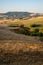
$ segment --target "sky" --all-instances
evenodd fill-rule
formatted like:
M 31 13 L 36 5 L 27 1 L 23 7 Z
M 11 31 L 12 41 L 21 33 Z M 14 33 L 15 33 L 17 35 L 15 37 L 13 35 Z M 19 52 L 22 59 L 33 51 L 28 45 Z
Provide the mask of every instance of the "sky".
M 42 13 L 43 13 L 43 0 L 0 0 L 0 13 L 2 13 L 12 11 L 20 11 L 29 12 Z

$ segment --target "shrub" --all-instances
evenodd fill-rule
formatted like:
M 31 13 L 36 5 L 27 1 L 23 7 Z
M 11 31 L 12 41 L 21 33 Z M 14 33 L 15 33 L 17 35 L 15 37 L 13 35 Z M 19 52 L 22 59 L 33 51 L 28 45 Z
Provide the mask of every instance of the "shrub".
M 43 37 L 43 33 L 41 31 L 39 34 L 40 37 Z
M 26 30 L 24 32 L 25 35 L 30 35 L 30 31 Z
M 35 34 L 36 33 L 39 32 L 39 29 L 34 29 Z
M 38 36 L 39 34 L 39 29 L 35 29 L 33 30 L 35 31 L 31 32 L 31 36 Z
M 30 28 L 24 27 L 24 25 L 22 25 L 21 24 L 20 29 L 24 30 L 20 32 L 22 32 L 22 34 L 29 35 L 30 35 Z
M 38 24 L 32 24 L 31 27 L 40 27 L 42 25 Z
M 39 33 L 32 32 L 31 35 L 32 36 L 38 36 Z

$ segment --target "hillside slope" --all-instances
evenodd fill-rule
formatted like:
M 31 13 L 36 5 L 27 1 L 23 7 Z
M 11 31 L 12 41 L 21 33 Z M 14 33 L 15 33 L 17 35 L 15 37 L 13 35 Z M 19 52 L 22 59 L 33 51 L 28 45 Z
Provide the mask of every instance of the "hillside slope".
M 38 37 L 24 36 L 26 35 L 18 34 L 14 33 L 10 31 L 8 27 L 5 27 L 1 26 L 0 29 L 0 41 L 3 40 L 9 40 L 20 41 L 29 42 L 36 43 L 40 43 L 41 42 Z
M 8 27 L 4 26 L 1 26 L 0 29 L 0 65 L 8 65 L 6 64 L 11 65 L 37 65 L 35 64 L 39 65 L 43 65 L 43 42 L 40 41 L 38 37 L 24 36 L 26 35 L 17 34 L 10 31 Z

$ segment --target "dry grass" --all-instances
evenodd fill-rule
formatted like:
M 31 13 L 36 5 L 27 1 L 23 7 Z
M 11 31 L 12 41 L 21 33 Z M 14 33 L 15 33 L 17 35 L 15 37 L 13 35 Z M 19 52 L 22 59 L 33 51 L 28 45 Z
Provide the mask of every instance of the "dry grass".
M 0 24 L 2 21 L 3 25 L 5 23 L 11 24 L 9 23 L 20 24 L 29 25 L 35 23 L 39 24 L 43 24 L 43 16 L 38 16 L 40 17 L 33 17 L 29 19 L 13 19 L 15 20 L 10 19 L 4 20 L 0 20 Z
M 31 36 L 25 36 L 25 35 L 17 34 L 10 31 L 9 29 L 4 27 L 4 28 L 2 27 L 2 28 L 0 28 L 0 65 L 43 65 L 43 42 L 42 42 L 39 40 L 39 37 L 31 37 Z M 37 24 L 42 24 L 43 23 L 43 17 L 37 17 L 36 18 L 35 17 L 30 19 L 26 19 L 26 20 L 22 19 L 20 20 L 20 19 L 11 20 L 11 19 L 10 20 L 0 20 L 3 24 L 0 25 L 3 26 L 3 24 L 5 24 L 4 26 L 6 25 L 6 22 L 9 25 L 9 24 L 13 24 L 14 23 L 14 24 L 19 24 L 19 25 L 24 24 L 25 26 L 27 26 L 27 27 L 30 26 L 30 24 L 37 23 Z M 12 23 L 12 22 L 14 22 Z M 4 22 L 3 22 L 4 21 Z M 9 41 L 10 40 L 10 41 Z
M 8 41 L 4 42 L 6 43 L 0 42 L 0 65 L 37 65 L 35 64 L 39 65 L 43 65 L 43 44 L 37 44 L 29 43 L 25 43 L 21 41 L 13 42 L 11 41 L 7 42 Z
M 29 51 L 31 49 L 33 51 L 43 51 L 43 42 L 42 44 L 38 43 L 33 43 L 35 44 L 31 43 L 25 43 L 21 41 L 11 41 L 9 42 L 3 42 L 5 43 L 1 42 L 0 43 L 0 49 L 3 49 L 4 51 L 11 52 L 12 51 L 14 53 L 20 51 L 18 50 Z

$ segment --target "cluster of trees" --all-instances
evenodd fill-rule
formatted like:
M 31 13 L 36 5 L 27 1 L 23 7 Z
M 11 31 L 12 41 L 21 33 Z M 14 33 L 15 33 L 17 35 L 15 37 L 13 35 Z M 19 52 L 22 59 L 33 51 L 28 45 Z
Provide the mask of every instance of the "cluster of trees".
M 39 24 L 32 24 L 31 27 L 41 27 L 41 25 Z
M 42 25 L 38 24 L 33 24 L 32 23 L 31 28 L 25 27 L 24 25 L 20 25 L 18 29 L 16 30 L 14 30 L 14 32 L 27 35 L 34 36 L 38 36 L 43 37 L 43 33 L 39 31 L 41 30 L 37 27 L 40 27 Z M 12 27 L 18 27 L 18 25 L 16 26 L 12 25 L 14 26 L 9 26 Z M 34 30 L 32 31 L 30 31 L 33 26 Z
M 10 27 L 19 27 L 19 28 L 15 30 L 14 28 L 14 32 L 26 35 L 30 36 L 28 35 L 33 36 L 38 36 L 43 37 L 43 33 L 41 32 L 40 31 L 38 27 L 42 27 L 41 26 L 40 24 L 33 24 L 32 23 L 31 28 L 26 27 L 23 25 L 17 26 L 19 25 L 12 25 L 14 26 L 10 25 Z M 32 27 L 33 28 L 35 29 L 32 31 L 30 31 Z
M 31 29 L 23 26 L 25 25 L 21 25 L 20 28 L 21 29 L 22 29 L 21 33 L 20 31 L 18 31 L 22 34 L 33 36 L 38 36 L 43 37 L 43 33 L 38 31 L 40 30 L 37 28 L 33 29 L 35 30 L 31 32 L 30 30 Z
M 38 28 L 42 25 L 37 24 L 33 24 L 32 23 L 31 28 L 30 28 L 23 26 L 25 25 L 20 25 L 18 29 L 15 30 L 14 28 L 13 31 L 19 34 L 22 34 L 30 36 L 39 36 L 41 41 L 43 41 L 43 33 L 39 31 L 41 30 Z M 34 30 L 32 32 L 31 29 L 32 28 L 34 28 Z M 11 26 L 14 27 L 16 26 Z

